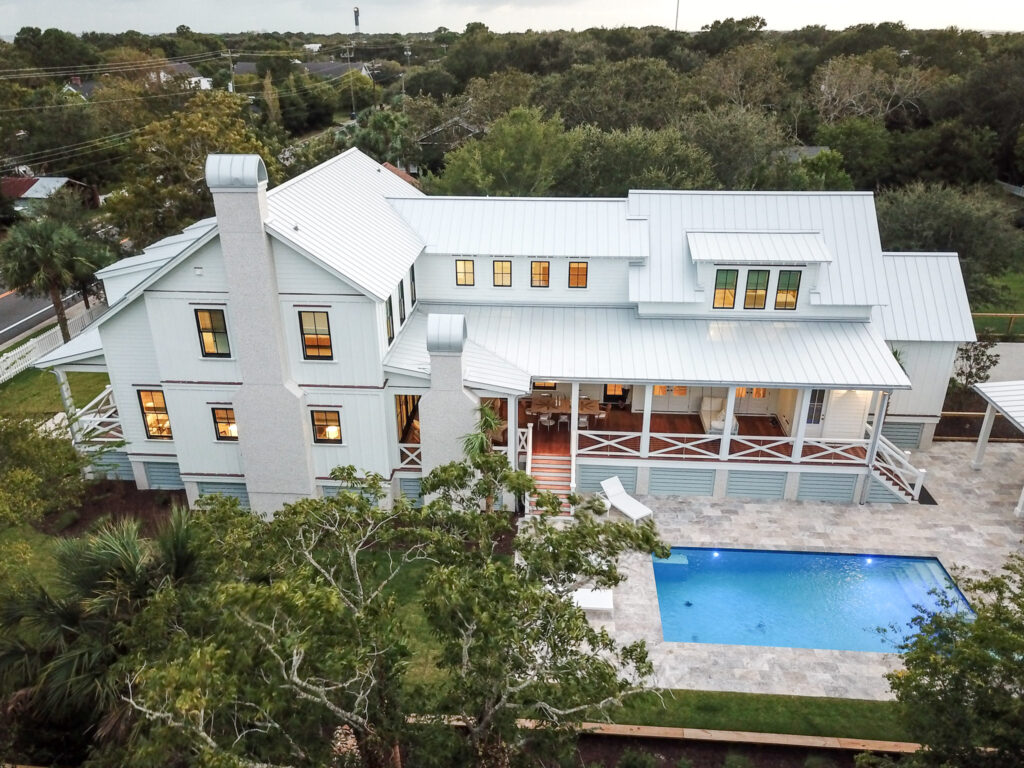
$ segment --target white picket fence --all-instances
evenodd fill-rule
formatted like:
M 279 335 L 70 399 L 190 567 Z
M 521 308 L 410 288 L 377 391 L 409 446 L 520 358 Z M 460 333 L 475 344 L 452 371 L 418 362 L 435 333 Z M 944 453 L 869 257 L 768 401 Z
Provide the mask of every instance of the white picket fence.
M 63 340 L 59 326 L 54 328 L 30 340 L 8 352 L 0 355 L 0 383 L 7 381 L 30 367 L 39 359 L 63 344 Z M 72 339 L 108 309 L 105 305 L 98 304 L 80 314 L 68 319 L 69 329 Z

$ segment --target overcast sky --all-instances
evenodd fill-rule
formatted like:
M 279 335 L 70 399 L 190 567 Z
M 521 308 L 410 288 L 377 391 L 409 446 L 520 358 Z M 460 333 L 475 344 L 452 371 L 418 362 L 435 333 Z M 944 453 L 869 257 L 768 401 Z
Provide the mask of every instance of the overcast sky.
M 495 31 L 510 31 L 653 25 L 674 26 L 677 0 L 523 0 L 503 3 L 478 0 L 356 0 L 350 3 L 322 0 L 89 0 L 0 0 L 0 34 L 10 36 L 23 26 L 57 27 L 74 32 L 138 30 L 147 33 L 168 32 L 183 24 L 202 32 L 259 31 L 353 32 L 352 6 L 361 6 L 361 32 L 427 32 L 442 26 L 461 31 L 469 21 L 482 21 Z M 762 15 L 772 29 L 786 30 L 819 23 L 835 30 L 865 22 L 902 21 L 910 28 L 941 28 L 953 25 L 978 30 L 1024 30 L 1024 4 L 1018 0 L 944 0 L 859 0 L 855 2 L 795 2 L 791 0 L 724 0 L 709 3 L 679 1 L 679 29 L 694 30 L 719 18 Z

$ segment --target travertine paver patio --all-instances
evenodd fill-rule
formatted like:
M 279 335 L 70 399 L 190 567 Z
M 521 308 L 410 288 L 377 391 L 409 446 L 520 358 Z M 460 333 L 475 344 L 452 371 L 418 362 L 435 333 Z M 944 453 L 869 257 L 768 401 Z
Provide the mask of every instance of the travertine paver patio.
M 844 505 L 804 502 L 764 502 L 672 497 L 641 497 L 654 511 L 656 524 L 663 539 L 670 545 L 868 553 L 938 557 L 948 571 L 959 567 L 972 574 L 999 567 L 1010 553 L 1021 548 L 1024 522 L 1012 512 L 1024 481 L 1024 444 L 990 444 L 982 470 L 971 470 L 974 444 L 941 443 L 913 458 L 916 464 L 929 470 L 926 486 L 939 505 Z M 649 557 L 632 556 L 621 563 L 628 580 L 615 589 L 613 621 L 606 624 L 620 642 L 646 640 L 655 668 L 656 684 L 663 687 L 873 699 L 889 698 L 888 685 L 882 675 L 900 665 L 894 654 L 663 642 L 652 566 Z

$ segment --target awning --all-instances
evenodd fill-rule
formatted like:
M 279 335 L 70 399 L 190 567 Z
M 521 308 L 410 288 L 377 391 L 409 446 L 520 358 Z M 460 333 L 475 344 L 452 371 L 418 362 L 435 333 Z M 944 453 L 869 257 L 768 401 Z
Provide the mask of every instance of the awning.
M 105 361 L 98 328 L 93 327 L 87 330 L 45 355 L 34 363 L 35 368 L 50 368 L 58 366 L 75 365 L 87 365 L 105 369 Z
M 802 264 L 831 262 L 833 258 L 821 233 L 816 231 L 799 232 L 771 231 L 736 231 L 696 232 L 692 231 L 686 234 L 691 256 L 694 262 L 708 262 L 724 264 Z

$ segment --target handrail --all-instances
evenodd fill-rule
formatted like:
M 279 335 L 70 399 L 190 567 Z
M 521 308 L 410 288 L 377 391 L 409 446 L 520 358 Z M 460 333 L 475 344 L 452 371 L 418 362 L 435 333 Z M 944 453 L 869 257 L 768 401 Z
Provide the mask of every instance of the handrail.
M 76 411 L 72 418 L 73 427 L 72 432 L 75 445 L 85 443 L 122 442 L 124 437 L 116 403 L 113 397 L 112 385 L 108 384 L 97 396 L 82 408 Z
M 905 451 L 883 435 L 879 435 L 878 449 L 875 463 L 885 470 L 884 479 L 895 485 L 902 491 L 910 495 L 913 500 L 918 500 L 928 470 L 918 468 L 909 461 L 909 452 Z M 866 431 L 872 429 L 871 425 L 865 423 L 864 427 Z

